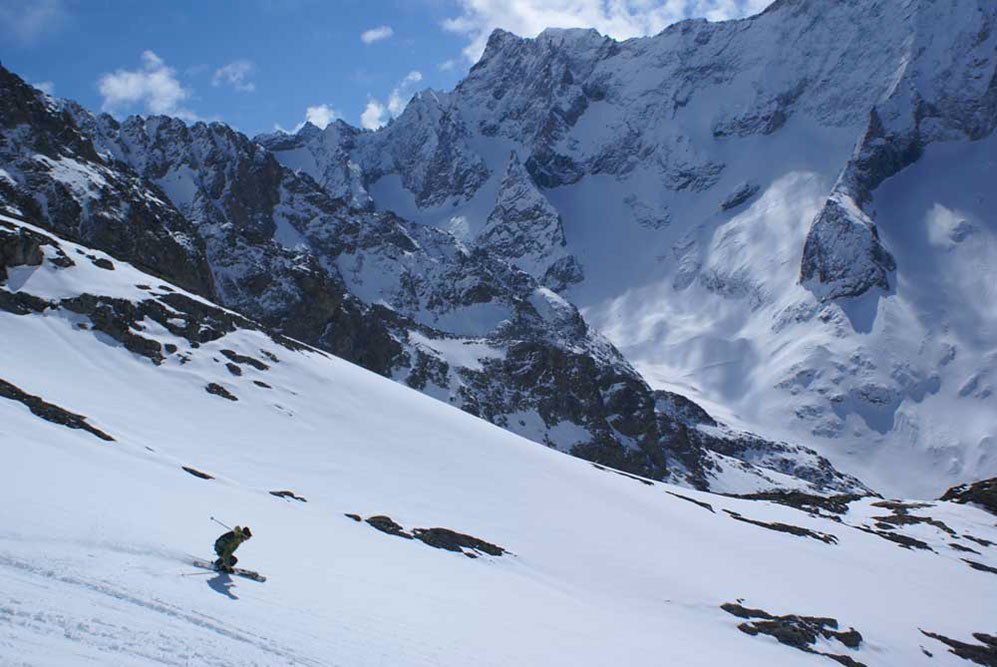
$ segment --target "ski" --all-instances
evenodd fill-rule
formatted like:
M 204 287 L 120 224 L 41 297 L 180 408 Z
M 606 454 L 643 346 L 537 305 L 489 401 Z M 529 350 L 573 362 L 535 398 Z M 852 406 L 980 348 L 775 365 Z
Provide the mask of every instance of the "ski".
M 260 582 L 266 582 L 266 577 L 257 572 L 241 568 L 234 568 L 229 574 L 248 578 Z M 213 562 L 196 559 L 191 562 L 193 566 L 222 573 L 224 572 L 216 568 Z

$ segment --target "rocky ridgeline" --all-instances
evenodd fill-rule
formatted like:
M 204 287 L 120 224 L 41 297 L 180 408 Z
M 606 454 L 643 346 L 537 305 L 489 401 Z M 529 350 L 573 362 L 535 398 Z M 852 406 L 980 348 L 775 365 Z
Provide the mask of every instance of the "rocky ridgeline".
M 530 263 L 570 281 L 571 259 L 533 244 L 519 245 L 502 232 L 494 231 L 495 249 L 470 248 L 447 232 L 413 223 L 363 204 L 360 190 L 352 197 L 333 197 L 308 173 L 287 168 L 267 149 L 220 123 L 186 125 L 177 119 L 132 117 L 121 123 L 106 115 L 94 116 L 71 102 L 56 104 L 9 73 L 3 72 L 4 99 L 23 99 L 34 115 L 3 116 L 4 207 L 168 278 L 176 272 L 177 281 L 272 331 L 324 349 L 552 447 L 648 477 L 680 481 L 704 488 L 718 485 L 725 466 L 738 466 L 763 488 L 784 483 L 770 471 L 797 476 L 801 484 L 817 490 L 846 491 L 864 488 L 809 450 L 719 430 L 707 433 L 685 415 L 658 406 L 654 393 L 613 346 L 590 330 L 574 307 L 514 264 Z M 90 293 L 60 306 L 89 316 L 98 327 L 154 361 L 159 351 L 146 347 L 135 323 L 146 317 L 169 324 L 156 303 L 124 304 Z M 523 192 L 532 203 L 507 202 L 502 219 L 528 228 L 534 210 L 556 244 L 561 227 L 515 158 L 509 164 L 506 191 Z M 132 200 L 156 209 L 134 222 L 142 246 L 123 237 L 122 221 L 112 215 L 133 215 Z M 49 304 L 20 302 L 7 309 L 33 313 Z M 49 214 L 70 207 L 78 217 Z
M 683 20 L 653 37 L 618 42 L 591 30 L 547 30 L 531 40 L 498 29 L 492 34 L 480 60 L 452 93 L 420 92 L 401 116 L 380 132 L 358 134 L 339 122 L 322 132 L 310 126 L 293 137 L 281 134 L 257 137 L 291 167 L 306 154 L 321 175 L 335 170 L 335 178 L 322 181 L 331 192 L 356 194 L 362 190 L 338 171 L 345 162 L 357 167 L 368 184 L 395 173 L 422 208 L 469 200 L 506 168 L 476 148 L 489 141 L 516 148 L 534 183 L 542 189 L 574 183 L 586 176 L 604 174 L 624 181 L 645 172 L 669 193 L 702 193 L 716 185 L 727 166 L 718 147 L 729 140 L 773 134 L 800 117 L 825 128 L 856 128 L 856 146 L 824 208 L 813 220 L 800 265 L 800 280 L 821 300 L 860 295 L 874 287 L 889 291 L 895 260 L 880 239 L 867 204 L 872 189 L 916 160 L 928 144 L 960 138 L 975 139 L 991 134 L 997 121 L 997 87 L 993 61 L 997 8 L 968 0 L 951 4 L 919 0 L 908 6 L 889 1 L 827 3 L 809 0 L 777 3 L 758 16 L 739 21 Z M 634 199 L 634 216 L 656 227 L 671 219 L 666 203 Z M 559 242 L 543 223 L 521 237 L 520 244 L 543 241 L 553 251 Z M 708 119 L 709 132 L 697 134 L 683 118 L 692 115 Z
M 85 240 L 131 262 L 156 275 L 168 276 L 176 284 L 203 294 L 212 293 L 212 276 L 201 239 L 189 221 L 160 193 L 152 189 L 134 170 L 98 154 L 93 142 L 73 120 L 71 113 L 23 82 L 19 77 L 0 66 L 0 198 L 7 209 L 44 222 L 64 235 Z

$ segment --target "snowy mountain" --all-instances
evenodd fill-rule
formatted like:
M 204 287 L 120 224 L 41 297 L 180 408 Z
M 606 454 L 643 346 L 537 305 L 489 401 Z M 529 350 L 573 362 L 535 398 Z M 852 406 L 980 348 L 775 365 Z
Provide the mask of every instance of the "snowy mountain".
M 470 247 L 492 248 L 576 305 L 589 325 L 606 336 L 655 388 L 686 394 L 726 421 L 773 438 L 813 443 L 823 455 L 877 487 L 931 498 L 952 484 L 997 475 L 997 412 L 994 297 L 997 236 L 991 177 L 997 156 L 997 6 L 989 0 L 779 0 L 757 17 L 727 22 L 683 21 L 655 36 L 618 42 L 590 30 L 548 30 L 531 40 L 496 30 L 469 76 L 452 91 L 416 94 L 400 117 L 375 133 L 347 132 L 342 124 L 256 138 L 285 166 L 336 176 L 319 181 L 331 190 L 417 222 L 451 231 Z M 517 175 L 520 162 L 532 181 L 530 188 Z M 548 272 L 556 260 L 571 272 Z
M 997 614 L 997 531 L 993 515 L 981 508 L 990 486 L 952 490 L 951 501 L 905 502 L 866 496 L 774 492 L 740 498 L 706 493 L 626 474 L 545 448 L 409 388 L 293 339 L 118 258 L 9 216 L 0 216 L 0 445 L 5 460 L 0 491 L 0 661 L 6 664 L 403 665 L 621 664 L 634 665 L 962 665 L 994 660 L 993 622 Z M 211 557 L 211 543 L 223 530 L 208 517 L 250 526 L 255 537 L 238 548 L 239 565 L 263 572 L 266 583 L 194 568 L 192 559 Z M 661 408 L 702 420 L 694 403 L 660 393 Z
M 286 141 L 271 151 L 221 123 L 188 125 L 167 117 L 131 117 L 120 123 L 106 114 L 94 116 L 71 101 L 53 102 L 8 73 L 3 82 L 32 114 L 26 123 L 18 115 L 5 120 L 5 143 L 0 147 L 9 208 L 112 253 L 118 248 L 104 244 L 92 192 L 119 202 L 135 196 L 156 203 L 189 226 L 190 263 L 208 268 L 204 281 L 186 286 L 264 326 L 352 361 L 534 440 L 593 461 L 657 479 L 669 479 L 703 489 L 735 491 L 799 487 L 822 492 L 866 492 L 868 488 L 804 446 L 769 440 L 723 425 L 682 398 L 656 394 L 612 345 L 589 327 L 573 306 L 523 269 L 566 283 L 579 280 L 574 259 L 565 252 L 561 221 L 514 155 L 510 159 L 499 197 L 476 246 L 445 230 L 412 223 L 389 212 L 375 212 L 360 190 L 338 199 L 326 190 L 343 169 L 291 169 L 274 158 L 295 151 Z M 330 154 L 322 137 L 359 138 L 338 124 L 320 135 L 314 127 L 302 129 L 298 140 L 315 139 L 314 156 Z M 47 194 L 54 190 L 73 198 L 77 218 L 47 215 Z M 159 276 L 170 277 L 171 264 L 150 262 L 139 251 L 120 258 L 159 267 Z M 122 192 L 102 175 L 112 171 L 143 192 Z M 159 236 L 174 234 L 156 217 L 141 221 Z M 75 190 L 66 190 L 64 163 L 74 165 Z M 61 123 L 66 142 L 44 131 Z M 519 242 L 525 230 L 543 241 Z

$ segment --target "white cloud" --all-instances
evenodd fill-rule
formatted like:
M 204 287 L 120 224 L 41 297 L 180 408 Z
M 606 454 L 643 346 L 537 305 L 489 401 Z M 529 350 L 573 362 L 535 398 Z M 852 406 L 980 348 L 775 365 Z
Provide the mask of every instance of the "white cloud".
M 318 127 L 323 129 L 329 124 L 343 116 L 328 105 L 322 104 L 315 106 L 311 106 L 306 109 L 306 121 L 310 122 Z
M 394 31 L 390 26 L 384 25 L 363 32 L 360 37 L 362 42 L 366 44 L 369 44 L 393 37 Z
M 321 129 L 325 129 L 328 125 L 338 119 L 344 118 L 341 113 L 327 104 L 321 104 L 307 107 L 304 120 L 298 123 L 290 130 L 286 129 L 278 123 L 274 123 L 274 130 L 291 134 L 297 133 L 308 122 L 309 122 Z
M 746 16 L 760 11 L 770 4 L 773 0 L 518 0 L 512 3 L 505 0 L 456 0 L 460 7 L 460 14 L 444 21 L 443 28 L 467 36 L 468 44 L 464 51 L 464 56 L 473 62 L 480 58 L 490 33 L 497 28 L 502 28 L 519 35 L 533 37 L 549 27 L 576 28 L 594 28 L 603 34 L 619 39 L 656 34 L 675 21 L 692 17 L 701 17 L 717 20 Z
M 217 87 L 224 83 L 232 86 L 236 91 L 243 92 L 251 92 L 255 91 L 255 84 L 251 81 L 246 80 L 253 74 L 254 67 L 253 62 L 246 60 L 237 60 L 222 67 L 215 70 L 212 79 L 212 86 Z
M 364 128 L 369 129 L 376 129 L 382 126 L 387 122 L 388 116 L 387 109 L 374 98 L 370 98 L 366 107 L 361 116 L 361 123 Z
M 197 120 L 196 115 L 191 111 L 182 107 L 181 103 L 192 95 L 179 83 L 174 69 L 167 66 L 163 60 L 150 49 L 142 53 L 142 68 L 137 70 L 118 69 L 113 73 L 102 75 L 96 84 L 103 99 L 102 108 L 111 113 L 124 111 L 137 105 L 142 105 L 147 113 L 171 115 L 187 120 Z
M 342 118 L 342 114 L 328 105 L 324 104 L 307 107 L 305 120 L 297 124 L 291 133 L 295 133 L 303 127 L 306 122 L 309 122 L 321 129 L 325 129 L 329 124 L 338 119 Z
M 450 59 L 445 61 L 438 64 L 437 67 L 440 71 L 444 71 L 444 72 L 453 70 L 457 64 L 456 60 Z
M 386 124 L 389 119 L 402 113 L 411 97 L 412 86 L 422 81 L 423 75 L 417 69 L 408 73 L 395 87 L 391 92 L 385 105 L 371 96 L 361 117 L 362 127 L 369 129 L 376 129 Z
M 68 17 L 62 0 L 4 0 L 0 5 L 0 34 L 20 43 L 26 44 L 32 42 L 45 33 L 55 29 Z
M 410 89 L 412 85 L 421 81 L 423 77 L 419 71 L 411 71 L 392 91 L 389 97 L 388 104 L 388 109 L 392 116 L 397 116 L 403 111 L 409 99 L 411 98 Z
M 54 96 L 55 86 L 53 82 L 49 81 L 43 81 L 30 84 L 35 88 L 50 96 Z

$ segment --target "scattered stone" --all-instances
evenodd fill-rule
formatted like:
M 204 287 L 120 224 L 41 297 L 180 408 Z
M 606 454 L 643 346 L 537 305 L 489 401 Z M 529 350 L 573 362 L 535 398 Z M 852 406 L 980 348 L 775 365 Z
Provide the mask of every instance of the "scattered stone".
M 716 513 L 711 504 L 701 501 L 670 491 L 665 492 L 677 498 L 690 502 L 706 509 L 713 513 Z
M 181 466 L 183 470 L 192 475 L 201 479 L 209 480 L 214 479 L 214 476 L 191 467 L 185 466 Z
M 395 522 L 389 517 L 382 515 L 379 515 L 368 518 L 366 521 L 369 525 L 378 530 L 387 534 L 402 537 L 406 539 L 413 539 L 413 536 L 405 532 L 403 527 Z
M 980 507 L 993 514 L 997 514 L 997 477 L 969 484 L 965 484 L 951 488 L 939 499 L 943 501 L 949 501 L 964 504 L 973 504 Z
M 444 528 L 414 528 L 410 534 L 400 525 L 387 516 L 378 515 L 365 519 L 367 523 L 379 531 L 406 539 L 416 539 L 432 547 L 462 554 L 474 558 L 480 553 L 495 556 L 500 556 L 510 552 L 501 547 L 476 537 Z M 360 516 L 355 514 L 345 515 L 360 522 Z
M 147 291 L 151 291 L 152 288 L 148 285 L 142 284 L 136 284 L 135 287 L 142 290 Z
M 887 516 L 871 517 L 876 521 L 887 525 L 898 526 L 922 524 L 928 524 L 940 529 L 954 537 L 958 534 L 943 522 L 927 517 L 908 514 L 905 511 L 900 513 Z
M 96 266 L 105 270 L 114 271 L 115 267 L 113 263 L 109 260 L 105 258 L 95 258 L 97 259 L 92 259 L 92 263 Z
M 977 555 L 981 555 L 980 552 L 956 543 L 950 543 L 949 546 L 955 550 L 962 552 L 972 553 Z
M 846 655 L 834 654 L 818 651 L 813 648 L 819 638 L 838 641 L 849 649 L 855 650 L 860 647 L 863 639 L 860 633 L 852 627 L 845 631 L 838 631 L 839 624 L 836 619 L 828 617 L 817 617 L 793 615 L 775 616 L 763 610 L 746 608 L 739 604 L 727 603 L 720 607 L 731 614 L 741 618 L 762 620 L 749 620 L 738 625 L 738 629 L 745 633 L 753 636 L 764 634 L 771 636 L 781 643 L 795 648 L 804 652 L 827 657 L 849 667 L 864 667 L 863 664 Z
M 291 491 L 285 490 L 283 491 L 269 491 L 270 494 L 276 497 L 285 498 L 289 498 L 301 502 L 308 502 L 304 497 L 298 496 Z
M 872 506 L 891 510 L 892 514 L 884 516 L 874 516 L 875 528 L 863 526 L 856 526 L 861 530 L 874 534 L 898 544 L 904 548 L 913 549 L 913 548 L 934 551 L 926 542 L 897 532 L 898 527 L 922 524 L 930 525 L 944 532 L 953 538 L 958 539 L 957 533 L 942 521 L 926 516 L 910 514 L 911 510 L 923 509 L 933 507 L 932 503 L 910 502 L 905 502 L 897 500 L 884 500 L 872 503 Z
M 61 247 L 56 246 L 56 257 L 47 260 L 53 265 L 60 269 L 70 268 L 77 264 L 65 253 Z
M 904 535 L 880 530 L 876 530 L 863 526 L 857 526 L 858 529 L 868 533 L 873 534 L 897 544 L 904 548 L 911 549 L 918 549 L 934 551 L 928 544 L 920 540 Z
M 987 547 L 993 546 L 995 543 L 991 541 L 982 538 L 978 538 L 968 534 L 963 534 L 962 537 L 982 546 Z
M 271 385 L 259 380 L 254 380 L 253 383 L 262 388 L 271 389 L 272 389 Z
M 820 496 L 793 490 L 775 490 L 771 491 L 748 494 L 724 494 L 732 497 L 750 500 L 757 500 L 773 502 L 798 509 L 816 516 L 821 516 L 820 510 L 839 515 L 847 513 L 849 509 L 849 504 L 865 496 L 854 494 L 843 494 L 831 496 Z
M 35 415 L 47 421 L 74 429 L 84 430 L 105 441 L 115 441 L 113 437 L 87 423 L 86 417 L 69 411 L 54 404 L 46 402 L 42 398 L 27 393 L 10 383 L 0 379 L 0 396 L 24 404 Z
M 966 559 L 961 559 L 965 562 L 971 567 L 976 570 L 997 574 L 997 568 L 991 567 L 987 565 Z
M 279 358 L 274 354 L 266 350 L 262 349 L 261 348 L 260 352 L 273 363 L 280 363 Z
M 651 486 L 655 485 L 653 481 L 611 468 L 606 467 L 596 463 L 592 463 L 593 466 L 600 470 L 611 472 L 628 478 L 639 482 L 645 485 Z
M 21 229 L 14 233 L 0 232 L 0 284 L 4 283 L 8 277 L 7 269 L 19 266 L 38 266 L 43 262 L 44 256 L 41 250 L 41 243 L 37 235 L 32 233 L 25 229 Z
M 236 401 L 239 399 L 234 395 L 232 394 L 226 389 L 220 385 L 212 382 L 206 385 L 205 389 L 208 393 L 222 397 L 232 401 Z
M 242 369 L 236 364 L 230 362 L 226 363 L 226 367 L 230 373 L 234 376 L 242 376 Z
M 248 365 L 261 371 L 269 370 L 269 366 L 254 358 L 245 355 L 241 355 L 232 350 L 224 349 L 220 352 L 231 361 Z
M 351 513 L 347 513 L 343 516 L 345 516 L 357 522 L 361 522 L 362 520 L 361 516 L 356 514 Z
M 897 500 L 883 500 L 883 501 L 872 502 L 872 506 L 888 509 L 901 513 L 904 513 L 909 510 L 914 509 L 921 509 L 933 507 L 932 503 L 914 502 L 905 502 Z
M 147 302 L 136 304 L 128 300 L 84 294 L 75 297 L 60 300 L 59 306 L 75 313 L 88 316 L 92 324 L 92 329 L 103 333 L 120 343 L 131 352 L 146 357 L 159 366 L 163 361 L 162 346 L 159 342 L 136 334 L 132 329 L 138 329 L 146 314 L 142 305 Z
M 923 634 L 934 639 L 948 646 L 951 653 L 974 663 L 991 667 L 997 667 L 997 636 L 990 635 L 983 633 L 973 633 L 973 637 L 981 644 L 971 644 L 949 638 L 939 634 L 921 630 Z
M 733 519 L 779 532 L 783 532 L 797 536 L 806 537 L 818 540 L 828 544 L 836 544 L 838 540 L 836 536 L 815 531 L 794 525 L 775 522 L 776 523 L 768 523 L 747 518 L 732 510 L 724 509 Z
M 48 301 L 23 291 L 14 292 L 10 292 L 6 290 L 0 290 L 0 309 L 7 312 L 17 315 L 25 315 L 42 312 L 53 305 Z M 0 284 L 4 280 L 0 276 Z
M 758 618 L 769 619 L 775 618 L 771 614 L 759 609 L 746 608 L 739 604 L 733 603 L 723 603 L 721 608 L 731 614 L 746 619 Z
M 464 552 L 464 548 L 494 556 L 500 556 L 506 553 L 506 549 L 474 537 L 444 528 L 433 528 L 425 529 L 417 528 L 412 531 L 413 536 L 428 545 L 437 548 L 455 552 Z
M 165 351 L 169 354 L 173 354 L 177 352 L 178 348 L 175 344 L 168 343 L 164 345 L 164 347 Z

